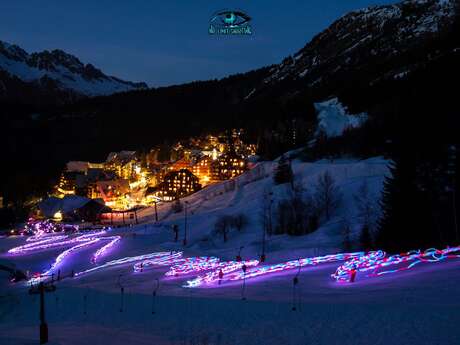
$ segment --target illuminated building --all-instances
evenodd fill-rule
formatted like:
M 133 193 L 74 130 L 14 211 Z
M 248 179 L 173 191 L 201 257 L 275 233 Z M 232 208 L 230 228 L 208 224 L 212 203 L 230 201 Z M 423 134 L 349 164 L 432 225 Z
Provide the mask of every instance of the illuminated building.
M 246 152 L 247 156 L 253 156 L 257 154 L 257 146 L 254 144 L 248 144 L 246 147 Z
M 91 199 L 84 197 L 73 195 L 68 195 L 63 198 L 50 197 L 40 202 L 38 206 L 41 215 L 47 218 L 57 221 L 96 221 L 100 218 L 100 213 L 110 211 L 110 208 L 107 207 L 101 199 Z
M 203 186 L 208 184 L 213 181 L 212 166 L 213 162 L 212 158 L 208 157 L 205 156 L 194 165 L 192 167 L 192 173 L 198 178 L 200 182 Z
M 106 205 L 115 209 L 124 209 L 129 208 L 129 203 L 125 196 L 130 192 L 128 180 L 122 179 L 116 179 L 118 180 L 102 181 L 96 181 L 96 189 L 95 193 L 97 196 L 102 198 L 106 204 Z
M 54 220 L 58 221 L 62 221 L 63 217 L 62 212 L 60 211 L 58 211 L 54 213 L 53 218 Z
M 158 148 L 152 148 L 148 154 L 147 152 L 146 158 L 147 166 L 150 167 L 154 166 L 159 163 L 158 157 L 160 152 L 160 149 Z
M 243 172 L 247 170 L 247 163 L 245 159 L 241 156 L 232 151 L 223 155 L 219 158 L 217 162 L 218 166 L 217 176 L 214 176 L 221 180 L 225 180 L 230 179 L 242 174 Z
M 135 151 L 122 151 L 118 152 L 111 152 L 108 156 L 105 165 L 106 169 L 114 171 L 120 178 L 125 179 L 130 179 L 134 177 L 136 173 L 136 167 L 138 163 Z
M 117 179 L 117 177 L 115 173 L 111 171 L 107 171 L 100 168 L 87 168 L 86 174 L 80 173 L 76 174 L 75 179 L 75 194 L 81 196 L 92 198 L 100 198 L 101 196 L 97 189 L 96 182 L 99 181 L 107 181 Z
M 193 173 L 186 169 L 182 169 L 178 171 L 173 171 L 165 175 L 163 182 L 158 186 L 158 196 L 162 198 L 163 200 L 170 201 L 195 192 L 201 189 L 201 185 L 197 176 L 196 177 Z
M 147 153 L 138 153 L 130 151 L 111 152 L 104 163 L 92 163 L 84 161 L 72 161 L 67 163 L 66 170 L 62 175 L 57 186 L 55 195 L 61 198 L 67 195 L 75 195 L 87 197 L 93 199 L 102 198 L 107 205 L 117 211 L 127 210 L 140 205 L 149 205 L 156 202 L 158 197 L 170 200 L 192 193 L 209 184 L 233 178 L 243 173 L 248 167 L 246 157 L 255 154 L 256 145 L 246 145 L 241 139 L 242 129 L 233 129 L 220 134 L 202 136 L 190 139 L 184 142 L 178 142 L 171 146 L 165 145 L 154 148 Z
M 207 144 L 207 147 L 205 148 L 212 148 L 218 146 L 219 142 L 219 139 L 215 136 L 211 135 L 207 135 L 205 140 Z
M 172 171 L 178 171 L 184 169 L 191 170 L 191 166 L 192 164 L 190 160 L 184 157 L 184 158 L 178 160 L 169 166 L 169 170 Z
M 66 195 L 72 195 L 76 194 L 76 181 L 77 177 L 80 173 L 78 172 L 70 171 L 66 171 L 61 174 L 58 184 L 56 188 L 57 195 L 60 197 L 64 197 Z
M 86 174 L 89 169 L 103 169 L 105 164 L 101 163 L 93 163 L 85 161 L 69 161 L 66 165 L 66 171 L 71 172 L 78 172 Z

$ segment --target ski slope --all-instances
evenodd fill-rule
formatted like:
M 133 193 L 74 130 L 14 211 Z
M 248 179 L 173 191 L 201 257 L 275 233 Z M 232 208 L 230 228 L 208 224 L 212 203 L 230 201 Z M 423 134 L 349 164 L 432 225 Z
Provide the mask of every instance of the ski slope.
M 407 271 L 375 277 L 367 277 L 359 273 L 354 283 L 340 284 L 330 277 L 343 262 L 328 262 L 246 280 L 231 282 L 194 289 L 183 287 L 184 283 L 195 275 L 165 276 L 169 266 L 150 267 L 140 272 L 133 272 L 133 262 L 106 267 L 74 278 L 67 278 L 57 283 L 57 292 L 46 294 L 46 311 L 51 344 L 242 344 L 459 344 L 460 340 L 457 324 L 460 320 L 458 309 L 460 302 L 460 258 L 432 263 L 422 263 Z M 139 216 L 141 225 L 111 230 L 107 235 L 122 237 L 95 265 L 90 259 L 106 242 L 96 242 L 70 254 L 58 267 L 64 276 L 71 271 L 79 272 L 122 258 L 157 252 L 181 251 L 185 257 L 198 256 L 214 256 L 222 260 L 234 260 L 241 246 L 243 260 L 257 259 L 261 251 L 261 228 L 259 214 L 264 192 L 270 189 L 275 200 L 280 200 L 288 194 L 287 185 L 273 186 L 272 174 L 276 162 L 268 162 L 236 179 L 232 186 L 227 183 L 212 186 L 188 197 L 188 246 L 175 242 L 170 226 L 177 223 L 180 227 L 179 239 L 183 238 L 184 213 L 172 214 L 168 203 L 159 206 L 160 222 L 152 223 L 153 209 L 144 209 Z M 354 221 L 353 196 L 365 180 L 377 199 L 385 177 L 388 173 L 388 162 L 377 157 L 369 160 L 318 161 L 314 163 L 292 162 L 295 176 L 306 188 L 314 189 L 318 176 L 326 170 L 332 173 L 344 196 L 344 202 L 331 219 L 312 234 L 299 237 L 280 235 L 268 237 L 266 264 L 341 252 L 341 219 L 349 214 Z M 25 284 L 13 284 L 2 278 L 0 282 L 0 344 L 37 344 L 39 295 L 29 295 Z M 45 272 L 65 248 L 53 248 L 18 256 L 6 253 L 8 249 L 25 244 L 25 238 L 0 238 L 0 259 L 12 262 L 19 268 L 33 272 Z M 232 230 L 226 243 L 213 230 L 214 221 L 221 215 L 243 213 L 249 217 L 249 224 L 240 232 Z M 294 289 L 293 278 L 297 276 L 299 281 Z

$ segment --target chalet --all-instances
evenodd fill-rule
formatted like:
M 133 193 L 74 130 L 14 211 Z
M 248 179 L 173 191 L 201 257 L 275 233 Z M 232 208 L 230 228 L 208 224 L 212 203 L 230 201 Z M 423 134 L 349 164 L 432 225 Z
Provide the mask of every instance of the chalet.
M 97 197 L 102 198 L 107 205 L 111 206 L 116 206 L 117 202 L 123 199 L 124 196 L 130 192 L 129 181 L 125 179 L 114 179 L 116 180 L 99 181 L 95 182 L 95 188 L 93 191 L 93 197 Z
M 233 178 L 241 174 L 247 170 L 247 163 L 246 159 L 242 156 L 238 154 L 234 151 L 230 151 L 219 157 L 218 162 L 218 171 L 216 171 L 217 176 L 214 177 L 220 180 L 225 180 Z
M 196 177 L 193 173 L 186 169 L 182 169 L 178 171 L 173 171 L 167 174 L 164 178 L 163 182 L 158 185 L 158 192 L 157 196 L 161 197 L 163 200 L 170 201 L 187 195 L 195 192 L 201 189 L 201 185 L 197 176 Z
M 178 160 L 170 165 L 169 168 L 170 171 L 178 171 L 184 169 L 191 170 L 192 164 L 191 160 L 187 157 L 185 157 L 183 158 Z
M 110 208 L 106 206 L 102 199 L 91 199 L 84 197 L 73 195 L 68 195 L 63 198 L 50 197 L 40 202 L 38 206 L 41 215 L 46 218 L 53 218 L 58 220 L 75 221 L 87 221 L 94 222 L 99 220 L 101 214 L 105 212 L 110 212 Z
M 125 179 L 129 179 L 133 178 L 136 173 L 136 169 L 138 165 L 138 160 L 135 151 L 121 151 L 119 152 L 111 152 L 108 156 L 105 163 L 105 168 L 113 171 L 121 178 Z
M 77 186 L 77 177 L 81 175 L 82 175 L 82 173 L 78 171 L 64 171 L 61 175 L 57 186 L 56 187 L 55 186 L 57 195 L 62 196 L 62 197 L 66 195 L 72 195 L 76 194 Z
M 210 183 L 212 179 L 212 168 L 213 160 L 211 157 L 205 156 L 192 166 L 192 173 L 199 178 L 200 183 L 204 186 Z

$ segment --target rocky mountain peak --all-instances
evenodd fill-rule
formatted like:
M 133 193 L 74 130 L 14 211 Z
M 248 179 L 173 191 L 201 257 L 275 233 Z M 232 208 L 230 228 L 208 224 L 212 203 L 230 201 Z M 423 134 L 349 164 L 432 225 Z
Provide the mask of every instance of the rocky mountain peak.
M 368 65 L 378 63 L 383 65 L 417 46 L 421 46 L 445 32 L 453 23 L 455 12 L 456 0 L 407 0 L 396 4 L 370 7 L 348 13 L 336 21 L 325 30 L 316 36 L 302 49 L 273 68 L 269 77 L 265 79 L 264 83 L 274 83 L 287 78 L 295 79 L 304 78 L 310 86 L 321 83 L 337 73 L 358 68 L 364 68 Z M 410 66 L 400 66 L 399 70 L 389 71 L 380 71 L 380 73 L 398 74 L 404 69 L 410 69 Z
M 70 91 L 77 94 L 88 96 L 106 95 L 114 93 L 147 88 L 146 83 L 134 83 L 110 76 L 105 75 L 103 72 L 91 64 L 84 64 L 77 57 L 59 49 L 51 50 L 46 50 L 29 54 L 24 50 L 18 46 L 0 41 L 0 71 L 4 72 L 12 78 L 17 78 L 23 82 L 36 84 L 43 87 L 45 84 L 47 89 L 56 88 L 62 91 Z M 6 79 L 3 84 L 8 84 Z
M 9 58 L 10 59 L 17 61 L 24 61 L 27 57 L 28 55 L 26 51 L 19 47 L 20 46 L 10 44 L 2 41 L 0 41 L 0 54 L 5 56 Z

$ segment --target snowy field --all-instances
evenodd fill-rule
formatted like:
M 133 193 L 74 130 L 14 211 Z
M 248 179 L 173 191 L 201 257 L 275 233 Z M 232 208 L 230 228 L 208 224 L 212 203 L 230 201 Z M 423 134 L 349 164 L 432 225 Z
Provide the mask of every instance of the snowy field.
M 460 332 L 457 325 L 460 321 L 460 286 L 459 259 L 451 259 L 436 263 L 422 263 L 407 271 L 376 277 L 357 276 L 356 283 L 338 284 L 330 276 L 342 262 L 329 263 L 306 267 L 300 270 L 297 288 L 292 284 L 298 270 L 290 270 L 260 278 L 248 279 L 244 287 L 241 281 L 192 289 L 182 287 L 185 281 L 196 276 L 164 277 L 168 267 L 149 268 L 135 274 L 132 263 L 104 269 L 58 282 L 56 292 L 46 293 L 46 312 L 51 344 L 203 344 L 460 344 Z M 286 186 L 274 186 L 271 175 L 275 163 L 266 163 L 236 179 L 234 187 L 224 184 L 212 186 L 188 198 L 188 246 L 174 242 L 170 224 L 180 225 L 179 239 L 183 238 L 184 213 L 172 214 L 168 203 L 159 207 L 159 223 L 153 223 L 153 209 L 145 209 L 140 216 L 141 224 L 131 227 L 114 229 L 109 235 L 121 235 L 122 239 L 96 264 L 91 263 L 91 255 L 103 244 L 94 244 L 73 253 L 58 266 L 63 275 L 84 270 L 115 259 L 160 251 L 183 250 L 184 256 L 213 255 L 225 260 L 233 260 L 241 246 L 243 259 L 257 258 L 261 250 L 261 228 L 259 214 L 264 192 L 268 190 L 279 200 L 287 193 Z M 353 214 L 352 199 L 361 184 L 366 180 L 372 193 L 380 193 L 388 162 L 379 157 L 364 161 L 322 161 L 314 163 L 293 162 L 295 177 L 307 188 L 313 188 L 317 177 L 326 170 L 332 173 L 344 196 L 343 206 L 339 208 L 333 218 L 311 234 L 299 237 L 280 235 L 268 237 L 267 264 L 289 260 L 341 252 L 341 219 L 346 215 Z M 25 283 L 10 284 L 4 275 L 0 275 L 0 344 L 38 344 L 39 295 L 29 295 Z M 32 272 L 44 272 L 66 247 L 19 255 L 7 254 L 8 249 L 25 244 L 25 238 L 0 238 L 0 261 L 12 263 L 18 268 Z M 227 242 L 223 243 L 222 236 L 213 233 L 213 223 L 222 214 L 236 214 L 242 212 L 249 216 L 249 223 L 241 232 L 232 231 Z M 119 286 L 124 288 L 123 299 Z

